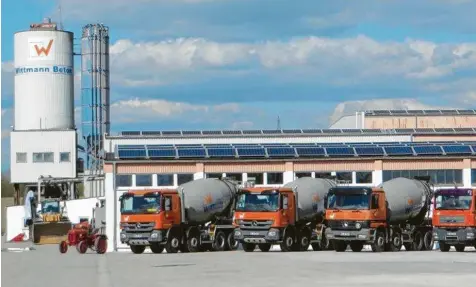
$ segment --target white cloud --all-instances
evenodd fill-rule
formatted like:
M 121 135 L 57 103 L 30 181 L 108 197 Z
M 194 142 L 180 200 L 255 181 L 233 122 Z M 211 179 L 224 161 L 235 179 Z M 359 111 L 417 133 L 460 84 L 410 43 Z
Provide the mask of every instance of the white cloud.
M 473 68 L 476 64 L 476 43 L 450 44 L 438 44 L 430 42 L 409 39 L 403 42 L 378 42 L 365 36 L 358 36 L 353 38 L 336 39 L 316 37 L 295 38 L 288 41 L 270 41 L 252 44 L 238 43 L 221 43 L 199 39 L 180 39 L 157 42 L 133 42 L 129 40 L 119 40 L 111 46 L 112 70 L 119 74 L 115 76 L 115 83 L 134 86 L 138 83 L 145 83 L 149 85 L 158 85 L 193 79 L 200 76 L 211 76 L 207 73 L 203 74 L 197 72 L 221 68 L 216 74 L 221 74 L 226 67 L 260 67 L 269 71 L 276 70 L 298 72 L 303 69 L 314 81 L 324 81 L 328 83 L 329 79 L 342 84 L 342 79 L 359 80 L 369 80 L 384 76 L 414 79 L 436 79 L 453 74 L 458 71 Z
M 114 123 L 126 123 L 149 122 L 174 119 L 180 119 L 184 121 L 188 121 L 197 122 L 209 120 L 216 121 L 220 121 L 224 116 L 228 116 L 241 112 L 240 106 L 234 103 L 227 103 L 215 105 L 208 105 L 194 104 L 183 102 L 173 102 L 160 99 L 143 99 L 135 98 L 128 100 L 124 100 L 116 102 L 111 105 L 111 118 Z

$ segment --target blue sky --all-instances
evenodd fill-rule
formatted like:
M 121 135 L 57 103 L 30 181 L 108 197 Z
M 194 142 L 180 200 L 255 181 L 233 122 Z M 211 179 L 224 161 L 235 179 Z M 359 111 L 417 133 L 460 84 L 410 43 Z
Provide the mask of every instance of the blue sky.
M 83 24 L 102 22 L 111 28 L 111 108 L 112 130 L 179 129 L 275 128 L 278 114 L 283 128 L 328 127 L 329 121 L 355 109 L 390 108 L 476 107 L 476 17 L 476 0 L 386 0 L 332 1 L 314 0 L 101 0 L 61 0 L 64 27 L 79 36 Z M 37 0 L 4 0 L 2 4 L 2 171 L 8 168 L 8 129 L 12 121 L 13 87 L 12 61 L 13 57 L 13 32 L 28 28 L 29 23 L 49 16 L 58 20 L 57 1 Z

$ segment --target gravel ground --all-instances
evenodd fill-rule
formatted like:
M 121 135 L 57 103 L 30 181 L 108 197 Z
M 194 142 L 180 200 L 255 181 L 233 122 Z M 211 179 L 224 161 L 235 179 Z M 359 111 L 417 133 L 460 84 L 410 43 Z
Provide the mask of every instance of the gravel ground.
M 300 286 L 309 285 L 368 287 L 382 285 L 411 287 L 416 286 L 456 286 L 460 287 L 473 286 L 476 281 L 476 251 L 468 248 L 465 253 L 432 251 L 426 252 L 399 252 L 378 254 L 370 252 L 352 253 L 353 252 L 337 253 L 332 251 L 285 253 L 279 251 L 246 253 L 242 251 L 186 254 L 147 254 L 137 255 L 126 252 L 110 253 L 100 256 L 91 251 L 81 256 L 73 247 L 65 254 L 60 254 L 56 245 L 35 246 L 35 250 L 14 252 L 2 252 L 2 282 L 3 287 L 81 286 L 121 287 L 142 286 L 204 286 L 208 287 L 219 286 Z M 2 247 L 23 247 L 28 243 L 3 245 Z

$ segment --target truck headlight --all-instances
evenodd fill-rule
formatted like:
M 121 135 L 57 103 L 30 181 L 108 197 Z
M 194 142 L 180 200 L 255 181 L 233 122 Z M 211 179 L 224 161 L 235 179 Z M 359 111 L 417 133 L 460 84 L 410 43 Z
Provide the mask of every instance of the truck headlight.
M 276 236 L 276 231 L 269 231 L 268 234 L 268 236 L 272 237 Z
M 156 239 L 158 237 L 158 233 L 154 232 L 151 234 L 151 238 Z
M 127 237 L 125 233 L 121 233 L 120 236 L 121 239 L 125 239 Z
M 240 237 L 242 233 L 241 232 L 240 230 L 235 230 L 234 235 L 236 237 Z
M 362 228 L 361 227 L 361 224 L 360 223 L 356 223 L 355 227 L 358 229 Z

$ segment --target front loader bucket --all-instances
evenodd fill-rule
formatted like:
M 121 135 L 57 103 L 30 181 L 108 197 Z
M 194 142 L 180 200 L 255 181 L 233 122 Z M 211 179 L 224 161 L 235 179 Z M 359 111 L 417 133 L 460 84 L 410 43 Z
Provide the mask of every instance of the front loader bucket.
M 33 240 L 34 244 L 58 244 L 62 241 L 67 239 L 68 231 L 72 228 L 72 224 L 69 222 L 46 222 L 42 223 L 35 223 L 33 227 Z

